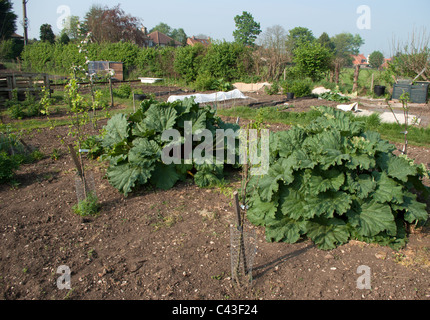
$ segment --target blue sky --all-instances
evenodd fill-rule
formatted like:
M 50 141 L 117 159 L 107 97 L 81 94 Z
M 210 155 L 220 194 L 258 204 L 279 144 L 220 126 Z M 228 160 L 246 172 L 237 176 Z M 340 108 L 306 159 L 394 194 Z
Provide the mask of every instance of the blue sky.
M 143 23 L 149 30 L 160 22 L 165 22 L 173 28 L 183 28 L 189 36 L 200 34 L 205 34 L 215 39 L 233 41 L 232 33 L 235 28 L 234 17 L 244 11 L 250 12 L 261 25 L 262 30 L 275 25 L 280 25 L 288 30 L 298 26 L 310 28 L 316 37 L 320 36 L 322 32 L 326 32 L 331 36 L 343 32 L 349 32 L 353 34 L 360 34 L 365 41 L 365 45 L 361 46 L 361 52 L 366 55 L 376 50 L 382 51 L 386 57 L 391 55 L 393 39 L 405 41 L 414 30 L 421 30 L 425 28 L 430 34 L 430 20 L 428 16 L 430 9 L 430 0 L 304 0 L 300 1 L 282 0 L 179 0 L 129 0 L 125 1 L 119 0 L 92 1 L 86 0 L 28 0 L 27 10 L 30 23 L 29 38 L 39 38 L 39 30 L 41 25 L 45 23 L 51 24 L 55 33 L 60 33 L 56 23 L 64 12 L 56 12 L 62 5 L 70 9 L 71 14 L 83 18 L 92 4 L 106 5 L 110 7 L 119 4 L 125 12 L 139 18 L 143 19 Z M 22 0 L 12 0 L 15 12 L 18 16 L 18 33 L 22 34 Z M 364 22 L 370 21 L 370 30 L 357 27 L 357 22 L 364 13 L 369 13 L 365 18 Z M 360 5 L 366 5 L 370 11 L 356 13 Z

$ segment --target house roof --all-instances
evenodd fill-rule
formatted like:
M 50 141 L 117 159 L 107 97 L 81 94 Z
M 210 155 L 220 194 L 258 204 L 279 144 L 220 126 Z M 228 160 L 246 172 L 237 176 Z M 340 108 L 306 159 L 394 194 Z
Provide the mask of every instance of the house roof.
M 170 37 L 158 31 L 155 31 L 151 33 L 147 36 L 154 42 L 155 45 L 171 45 L 173 42 L 175 46 L 181 46 L 182 44 L 178 41 L 177 41 Z
M 206 46 L 210 45 L 210 39 L 203 39 L 195 38 L 195 36 L 191 37 L 193 38 L 188 38 L 187 40 L 187 44 L 192 46 L 198 43 L 200 43 Z
M 386 68 L 390 65 L 389 64 L 392 60 L 392 58 L 384 58 L 384 62 L 381 67 Z
M 10 36 L 13 38 L 20 39 L 24 39 L 24 37 L 16 33 L 14 33 Z
M 361 54 L 354 56 L 354 55 L 352 56 L 353 60 L 353 64 L 356 65 L 368 65 L 368 63 L 367 58 L 362 54 Z

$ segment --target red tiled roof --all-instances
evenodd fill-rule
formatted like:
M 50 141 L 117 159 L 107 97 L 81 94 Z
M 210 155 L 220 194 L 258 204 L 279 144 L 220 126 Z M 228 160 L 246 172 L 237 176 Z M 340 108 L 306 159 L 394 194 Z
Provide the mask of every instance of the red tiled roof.
M 192 46 L 198 43 L 200 43 L 206 46 L 210 45 L 210 39 L 202 39 L 196 38 L 193 36 L 192 38 L 188 38 L 187 40 L 187 44 Z
M 353 60 L 353 64 L 356 65 L 366 65 L 368 64 L 367 59 L 363 54 L 360 54 L 356 56 L 352 56 Z
M 183 45 L 181 43 L 162 33 L 158 31 L 155 31 L 151 33 L 147 36 L 154 42 L 155 45 L 171 45 L 173 42 L 175 46 L 179 46 Z

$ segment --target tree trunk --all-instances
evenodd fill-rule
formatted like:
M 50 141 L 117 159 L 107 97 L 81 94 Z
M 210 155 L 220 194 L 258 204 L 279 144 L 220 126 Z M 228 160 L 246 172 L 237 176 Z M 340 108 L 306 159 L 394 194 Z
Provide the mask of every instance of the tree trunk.
M 335 64 L 335 82 L 338 86 L 339 83 L 340 73 L 340 64 L 341 63 L 337 62 Z
M 357 65 L 355 69 L 353 83 L 353 87 L 352 91 L 354 92 L 358 90 L 358 81 L 360 69 L 360 65 Z

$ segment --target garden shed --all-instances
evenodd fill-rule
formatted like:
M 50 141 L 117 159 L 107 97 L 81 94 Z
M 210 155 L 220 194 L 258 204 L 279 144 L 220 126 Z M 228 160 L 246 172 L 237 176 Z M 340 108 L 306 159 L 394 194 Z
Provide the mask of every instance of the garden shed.
M 90 61 L 88 65 L 90 75 L 91 74 L 95 73 L 98 75 L 105 75 L 108 69 L 113 69 L 115 72 L 114 76 L 111 78 L 119 81 L 123 81 L 124 79 L 123 66 L 123 62 L 103 61 Z

